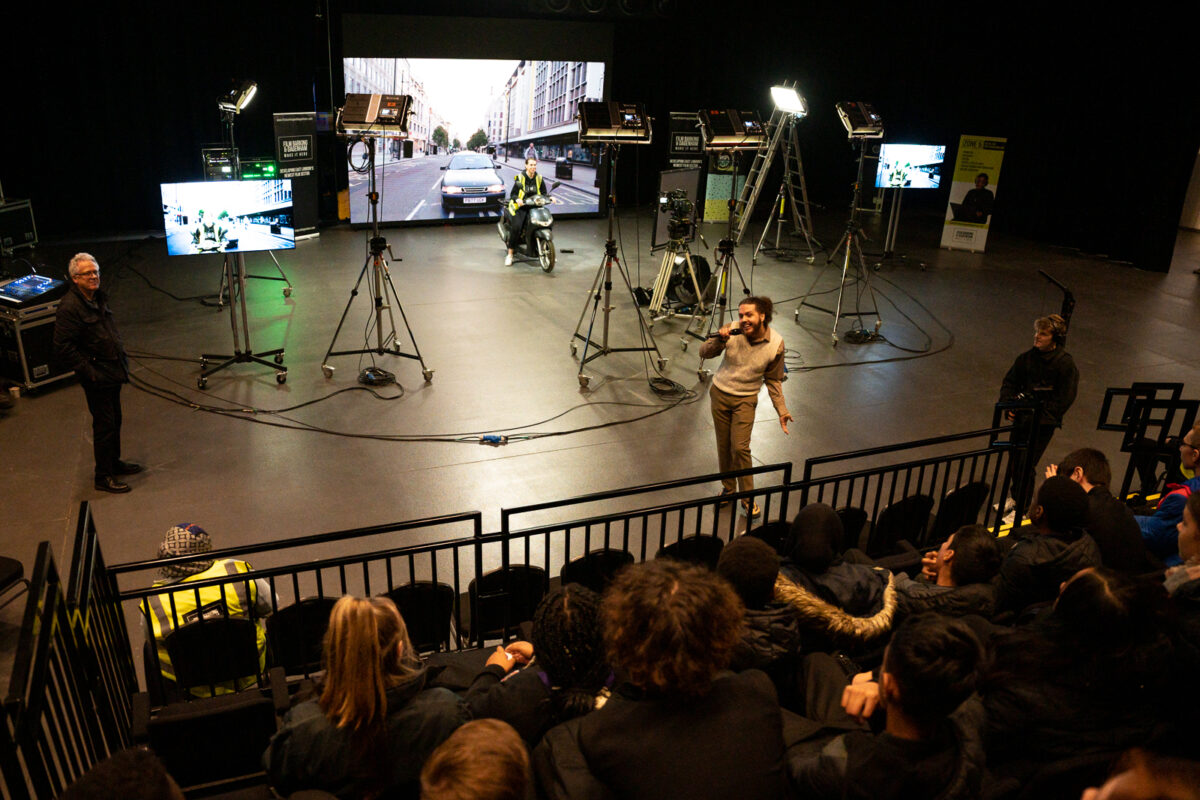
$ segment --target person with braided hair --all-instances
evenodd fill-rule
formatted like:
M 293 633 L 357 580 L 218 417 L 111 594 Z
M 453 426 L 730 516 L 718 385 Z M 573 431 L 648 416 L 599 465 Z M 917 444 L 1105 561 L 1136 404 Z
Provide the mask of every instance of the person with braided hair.
M 473 718 L 496 718 L 511 724 L 532 748 L 553 725 L 584 715 L 601 706 L 607 698 L 612 673 L 605 657 L 600 625 L 600 596 L 579 584 L 568 584 L 549 593 L 534 612 L 531 642 L 518 641 L 496 649 L 464 695 Z M 518 665 L 525 668 L 513 674 Z

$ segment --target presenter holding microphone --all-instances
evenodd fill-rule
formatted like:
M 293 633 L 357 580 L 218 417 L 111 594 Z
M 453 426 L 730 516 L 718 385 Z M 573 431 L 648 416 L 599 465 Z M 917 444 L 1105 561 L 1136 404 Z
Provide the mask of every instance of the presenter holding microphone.
M 744 469 L 752 467 L 750 444 L 758 397 L 764 381 L 784 434 L 788 434 L 788 423 L 794 420 L 786 407 L 781 387 L 784 376 L 784 342 L 781 335 L 769 326 L 773 313 L 773 302 L 767 297 L 750 296 L 739 303 L 737 324 L 725 324 L 700 346 L 701 359 L 710 359 L 723 352 L 724 358 L 713 378 L 710 394 L 711 406 L 717 442 L 719 468 L 721 472 Z M 741 501 L 748 518 L 758 517 L 760 509 L 748 498 Z M 753 475 L 737 478 L 741 491 L 753 490 Z M 722 496 L 735 493 L 735 481 L 731 478 L 723 480 Z

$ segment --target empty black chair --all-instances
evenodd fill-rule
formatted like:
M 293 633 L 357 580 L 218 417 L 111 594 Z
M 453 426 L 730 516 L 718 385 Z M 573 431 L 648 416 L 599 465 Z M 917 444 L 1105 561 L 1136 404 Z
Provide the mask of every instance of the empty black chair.
M 218 693 L 231 692 L 258 680 L 260 669 L 257 641 L 257 626 L 253 621 L 239 618 L 216 617 L 187 624 L 173 631 L 165 637 L 164 643 L 176 677 L 176 685 L 179 689 L 207 694 L 215 687 Z
M 22 585 L 27 591 L 31 583 L 23 575 L 23 566 L 21 562 L 15 559 L 0 556 L 0 598 L 15 586 Z M 16 591 L 0 604 L 1 609 L 21 595 L 22 591 Z
M 790 532 L 790 523 L 783 520 L 766 522 L 746 531 L 745 535 L 760 539 L 773 548 L 777 554 L 784 556 L 784 545 Z
M 511 565 L 506 569 L 498 569 L 472 580 L 468 587 L 470 618 L 470 640 L 478 642 L 512 633 L 520 623 L 531 619 L 535 610 L 548 589 L 548 575 L 542 568 L 525 565 Z
M 656 554 L 656 558 L 668 558 L 695 564 L 705 565 L 714 570 L 724 545 L 724 541 L 714 536 L 700 535 L 681 539 L 660 549 Z
M 843 523 L 844 534 L 839 553 L 851 547 L 857 548 L 861 546 L 861 539 L 864 528 L 869 527 L 868 514 L 863 508 L 849 506 L 837 509 L 836 513 Z
M 305 599 L 279 610 L 267 618 L 266 625 L 268 648 L 272 665 L 282 666 L 289 675 L 307 674 L 321 668 L 323 638 L 327 629 L 330 615 L 336 602 L 334 598 L 315 597 Z
M 385 593 L 396 605 L 405 622 L 413 646 L 420 652 L 436 651 L 450 648 L 451 624 L 455 601 L 455 592 L 452 586 L 440 582 L 416 581 Z
M 933 498 L 924 494 L 917 494 L 905 498 L 892 504 L 883 510 L 876 521 L 868 539 L 867 555 L 872 558 L 890 555 L 901 549 L 900 542 L 905 541 L 909 543 L 922 540 L 933 504 Z
M 976 523 L 990 491 L 989 483 L 976 481 L 957 488 L 948 493 L 942 498 L 927 537 L 919 542 L 913 542 L 919 547 L 930 545 L 938 545 L 962 526 Z
M 132 737 L 135 744 L 147 744 L 163 762 L 167 770 L 183 789 L 206 784 L 206 797 L 214 791 L 265 784 L 266 777 L 261 764 L 261 757 L 277 727 L 278 715 L 288 708 L 288 694 L 282 669 L 273 670 L 269 683 L 270 691 L 253 690 L 167 705 L 151 715 L 147 695 L 139 693 L 133 696 L 132 721 Z
M 560 573 L 561 584 L 576 583 L 601 594 L 618 571 L 635 561 L 633 555 L 626 551 L 606 548 L 588 553 L 564 565 Z

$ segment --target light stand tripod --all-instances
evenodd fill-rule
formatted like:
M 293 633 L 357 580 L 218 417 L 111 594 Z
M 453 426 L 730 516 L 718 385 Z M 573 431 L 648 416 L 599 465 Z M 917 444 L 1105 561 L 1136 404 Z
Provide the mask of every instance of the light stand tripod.
M 822 246 L 811 233 L 811 219 L 795 127 L 797 119 L 793 113 L 782 120 L 770 146 L 782 148 L 784 174 L 772 208 L 774 213 L 769 217 L 752 255 L 752 264 L 756 264 L 760 252 L 764 251 L 764 243 L 774 223 L 775 227 L 774 246 L 766 249 L 780 251 L 780 241 L 789 202 L 794 228 L 793 233 L 799 232 L 804 237 L 808 250 L 807 263 L 814 264 L 816 253 Z M 803 214 L 796 199 L 794 175 L 799 177 L 799 186 L 802 202 Z
M 286 383 L 287 367 L 283 366 L 284 348 L 276 349 L 254 354 L 251 347 L 245 296 L 245 283 L 246 279 L 244 257 L 242 253 L 236 253 L 232 260 L 229 254 L 224 255 L 222 283 L 230 287 L 230 317 L 234 349 L 233 354 L 202 354 L 200 358 L 201 372 L 197 380 L 198 389 L 206 389 L 208 377 L 236 363 L 256 363 L 274 368 L 277 384 Z M 221 360 L 219 364 L 211 368 L 207 367 L 209 360 Z M 240 308 L 242 331 L 239 335 L 238 310 L 235 304 Z M 241 349 L 241 334 L 245 340 L 245 351 Z M 266 360 L 262 356 L 274 356 L 273 363 Z
M 733 294 L 731 268 L 742 285 L 742 296 L 750 296 L 750 291 L 735 257 L 734 219 L 736 204 L 736 186 L 738 174 L 738 150 L 729 150 L 732 161 L 730 196 L 728 203 L 729 216 L 726 237 L 720 240 L 715 251 L 715 269 L 711 281 L 714 300 L 702 315 L 698 308 L 684 332 L 701 340 L 707 339 L 714 331 L 724 325 L 726 312 L 730 311 L 731 319 L 735 316 L 731 310 L 738 307 L 733 301 Z M 704 368 L 704 358 L 702 357 L 696 374 L 703 381 L 711 376 L 711 371 Z M 686 338 L 681 345 L 686 349 Z
M 362 141 L 367 149 L 368 194 L 372 232 L 368 242 L 369 253 L 358 276 L 322 363 L 322 370 L 325 378 L 332 378 L 335 368 L 327 363 L 332 356 L 373 353 L 379 355 L 385 354 L 417 360 L 421 364 L 424 381 L 430 382 L 434 373 L 424 362 L 390 276 L 387 262 L 383 256 L 385 249 L 393 260 L 397 260 L 386 240 L 379 232 L 378 204 L 379 196 L 376 190 L 375 147 L 376 136 L 360 135 L 353 141 Z M 371 268 L 371 288 L 374 300 L 373 308 L 376 337 L 375 346 L 335 351 L 334 346 L 369 267 Z M 414 353 L 400 351 L 392 306 L 399 310 Z M 394 381 L 394 376 L 383 370 L 371 382 L 382 383 Z M 384 321 L 385 311 L 390 331 L 384 335 Z
M 239 155 L 235 144 L 234 131 L 234 124 L 238 111 L 222 106 L 221 113 L 232 164 L 234 180 L 241 180 L 242 175 Z M 273 251 L 267 251 L 279 275 L 263 275 L 245 274 L 244 258 L 240 267 L 244 279 L 256 279 L 281 281 L 286 284 L 282 291 L 284 298 L 291 297 L 293 287 Z M 217 309 L 223 308 L 226 293 L 232 286 L 228 271 L 223 270 L 217 293 Z
M 874 294 L 870 282 L 870 274 L 866 266 L 860 240 L 865 238 L 858 218 L 864 162 L 863 139 L 853 137 L 854 144 L 858 151 L 856 180 L 854 184 L 850 216 L 840 242 L 833 252 L 826 258 L 826 269 L 833 262 L 839 251 L 842 251 L 843 261 L 836 310 L 830 310 L 807 301 L 824 271 L 819 274 L 802 298 L 794 313 L 794 317 L 798 319 L 801 308 L 806 305 L 819 311 L 833 315 L 831 335 L 832 345 L 836 347 L 838 343 L 837 325 L 842 316 L 876 315 L 875 330 L 876 335 L 882 324 Z M 856 307 L 854 311 L 842 312 L 844 293 L 852 259 L 856 259 L 857 274 L 853 280 L 863 282 L 875 308 L 864 312 Z
M 616 201 L 615 179 L 619 148 L 618 143 L 605 143 L 605 154 L 608 158 L 608 235 L 605 245 L 605 253 L 590 290 L 591 300 L 585 302 L 570 343 L 571 352 L 573 356 L 577 353 L 576 339 L 584 343 L 577 377 L 582 388 L 587 388 L 591 378 L 583 373 L 584 366 L 591 361 L 614 352 L 653 352 L 657 355 L 656 365 L 660 372 L 666 368 L 667 360 L 663 358 L 642 315 L 628 275 L 619 258 L 614 232 Z M 609 347 L 610 316 L 612 309 L 612 275 L 614 263 L 626 287 L 633 309 L 637 317 L 643 344 L 639 347 Z M 602 308 L 603 315 L 601 339 L 598 343 L 593 339 L 593 335 L 597 314 Z M 590 304 L 591 312 L 586 334 L 580 333 Z M 595 348 L 589 356 L 588 348 Z

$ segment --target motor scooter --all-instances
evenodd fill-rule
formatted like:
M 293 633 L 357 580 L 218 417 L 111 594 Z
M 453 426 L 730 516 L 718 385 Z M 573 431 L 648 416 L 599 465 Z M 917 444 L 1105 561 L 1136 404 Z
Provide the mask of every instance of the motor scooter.
M 537 261 L 545 272 L 551 272 L 554 268 L 556 260 L 556 253 L 553 240 L 553 216 L 548 206 L 553 200 L 545 195 L 532 194 L 523 198 L 521 205 L 529 209 L 524 234 L 514 246 L 514 258 Z M 506 206 L 497 225 L 500 238 L 507 247 L 513 219 Z M 551 189 L 556 188 L 560 182 L 556 182 L 551 185 Z

